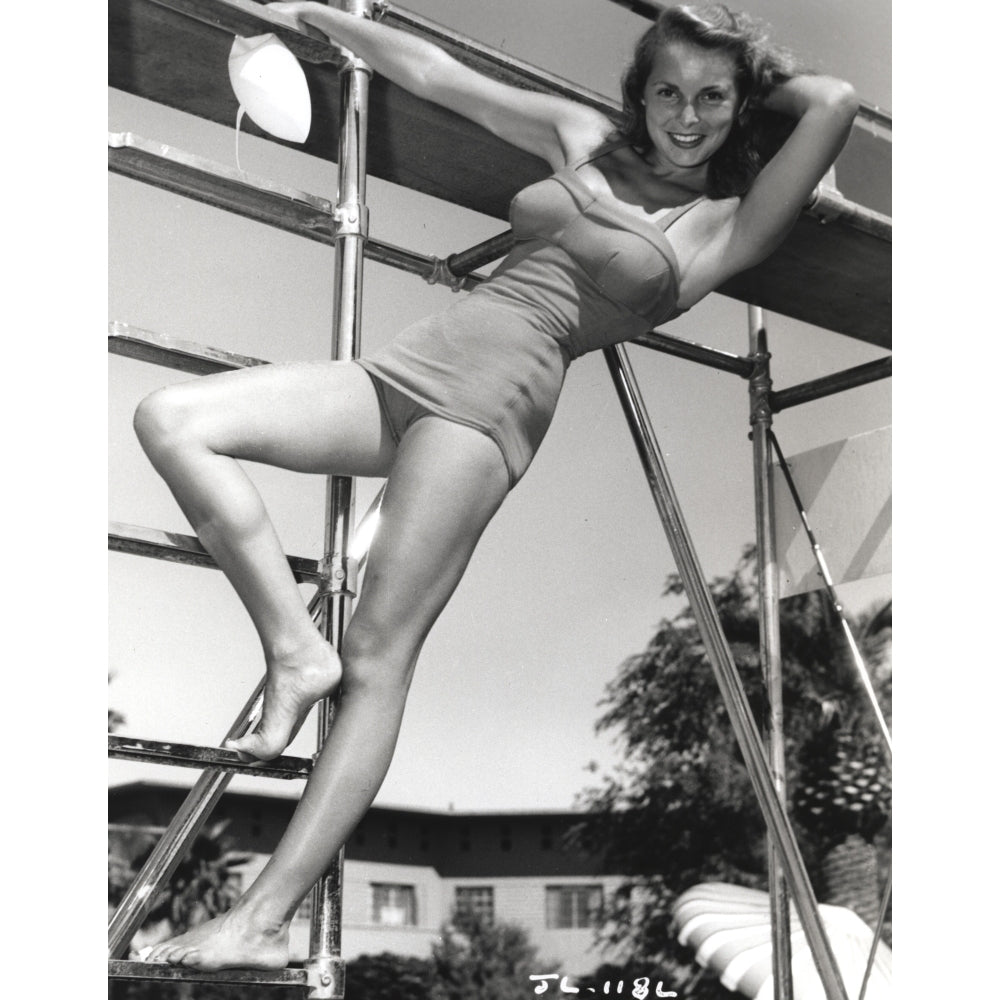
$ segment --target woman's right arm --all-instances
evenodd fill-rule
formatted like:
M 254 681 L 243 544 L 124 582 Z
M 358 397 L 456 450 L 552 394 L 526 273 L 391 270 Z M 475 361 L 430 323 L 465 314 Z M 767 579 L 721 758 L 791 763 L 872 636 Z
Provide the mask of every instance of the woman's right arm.
M 503 84 L 460 63 L 437 46 L 415 35 L 315 2 L 277 2 L 267 6 L 314 27 L 370 65 L 374 71 L 422 99 L 437 103 L 474 121 L 502 139 L 541 158 L 557 169 L 600 143 L 612 128 L 610 121 L 598 111 L 557 96 L 538 93 Z

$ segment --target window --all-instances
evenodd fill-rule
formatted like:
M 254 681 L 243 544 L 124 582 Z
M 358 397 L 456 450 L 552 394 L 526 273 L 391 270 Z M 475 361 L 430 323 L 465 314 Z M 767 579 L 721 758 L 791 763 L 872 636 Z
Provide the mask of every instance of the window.
M 456 912 L 475 914 L 487 923 L 492 923 L 494 918 L 494 889 L 490 886 L 476 886 L 474 887 L 456 887 L 455 894 L 455 906 Z
M 546 928 L 582 928 L 594 926 L 603 903 L 603 887 L 599 885 L 575 885 L 571 886 L 550 886 L 546 888 Z
M 372 922 L 384 926 L 415 926 L 417 922 L 415 886 L 409 885 L 372 883 Z

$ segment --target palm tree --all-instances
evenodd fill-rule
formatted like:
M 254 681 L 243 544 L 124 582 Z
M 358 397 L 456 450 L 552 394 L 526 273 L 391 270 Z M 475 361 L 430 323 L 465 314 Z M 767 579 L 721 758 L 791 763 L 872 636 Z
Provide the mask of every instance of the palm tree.
M 825 902 L 849 907 L 875 929 L 880 909 L 879 885 L 889 874 L 880 870 L 880 854 L 886 851 L 891 805 L 891 778 L 886 751 L 869 707 L 846 685 L 838 691 L 828 691 L 818 698 L 821 713 L 813 732 L 802 744 L 798 753 L 798 781 L 792 798 L 794 815 L 814 839 L 820 852 Z M 874 687 L 886 703 L 891 689 L 891 604 L 870 617 L 862 632 L 862 647 Z

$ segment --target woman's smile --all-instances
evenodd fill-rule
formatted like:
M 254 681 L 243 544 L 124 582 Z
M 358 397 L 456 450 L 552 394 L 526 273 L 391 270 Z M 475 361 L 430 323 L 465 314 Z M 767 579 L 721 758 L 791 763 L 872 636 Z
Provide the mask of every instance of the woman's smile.
M 704 165 L 726 140 L 736 117 L 738 102 L 734 60 L 726 53 L 679 42 L 674 42 L 663 46 L 657 53 L 644 90 L 647 129 L 653 145 L 652 158 L 657 166 L 689 169 Z
M 683 134 L 668 132 L 667 135 L 672 142 L 684 149 L 693 149 L 702 143 L 706 137 L 702 134 Z

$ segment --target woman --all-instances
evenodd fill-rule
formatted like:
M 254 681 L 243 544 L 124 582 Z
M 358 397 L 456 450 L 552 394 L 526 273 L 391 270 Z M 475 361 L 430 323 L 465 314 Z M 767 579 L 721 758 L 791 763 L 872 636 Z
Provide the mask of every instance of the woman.
M 269 760 L 284 750 L 312 703 L 341 687 L 334 725 L 286 833 L 258 880 L 229 913 L 153 949 L 148 959 L 211 970 L 230 967 L 281 969 L 288 961 L 288 924 L 295 909 L 370 805 L 389 766 L 418 652 L 431 626 L 453 591 L 485 526 L 528 465 L 549 423 L 568 362 L 579 353 L 633 336 L 686 310 L 731 276 L 764 259 L 780 243 L 846 139 L 858 103 L 847 83 L 816 76 L 790 76 L 747 18 L 717 7 L 670 9 L 641 39 L 623 85 L 627 123 L 620 134 L 604 114 L 564 99 L 515 89 L 477 74 L 419 38 L 312 2 L 271 5 L 324 32 L 398 85 L 470 118 L 501 138 L 547 161 L 556 174 L 518 194 L 510 210 L 517 245 L 491 278 L 441 315 L 412 326 L 379 355 L 364 361 L 276 365 L 202 378 L 159 391 L 140 404 L 136 433 L 204 544 L 232 581 L 260 634 L 268 667 L 263 713 L 256 732 L 229 745 L 249 757 Z M 378 533 L 370 550 L 365 581 L 338 658 L 312 624 L 258 495 L 236 462 L 241 458 L 306 472 L 388 477 Z M 774 112 L 795 124 L 766 166 L 759 136 L 761 121 Z

